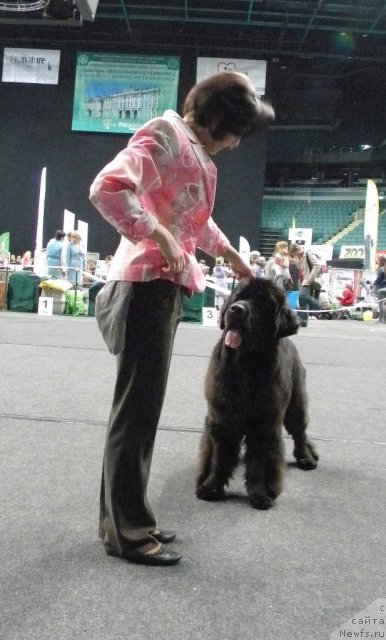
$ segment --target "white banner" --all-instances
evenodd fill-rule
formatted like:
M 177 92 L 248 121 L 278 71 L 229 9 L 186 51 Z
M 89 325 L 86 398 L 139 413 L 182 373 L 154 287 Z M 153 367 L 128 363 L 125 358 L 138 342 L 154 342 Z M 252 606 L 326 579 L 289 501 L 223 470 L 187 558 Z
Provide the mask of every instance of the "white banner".
M 36 234 L 36 251 L 41 252 L 43 247 L 43 231 L 45 208 L 46 184 L 46 176 L 47 170 L 45 166 L 42 171 L 40 185 L 40 189 L 38 209 L 38 220 Z
M 308 249 L 312 242 L 312 228 L 306 228 L 290 227 L 288 233 L 288 239 L 293 243 L 297 243 L 304 246 Z
M 333 245 L 329 245 L 323 244 L 325 245 L 310 245 L 309 250 L 316 255 L 319 259 L 322 266 L 326 266 L 327 262 L 328 261 L 332 260 L 333 254 Z
M 364 237 L 365 259 L 364 269 L 376 269 L 376 255 L 378 236 L 379 210 L 379 199 L 377 187 L 373 180 L 368 180 L 367 185 L 365 211 L 364 224 Z
M 50 84 L 58 84 L 59 67 L 60 59 L 60 50 L 54 50 L 26 49 L 5 47 L 4 50 L 2 82 L 25 83 Z
M 248 75 L 256 90 L 257 95 L 261 96 L 265 94 L 266 75 L 266 61 L 262 60 L 241 59 L 231 58 L 213 58 L 199 57 L 197 60 L 197 83 L 216 73 L 224 71 L 236 71 Z
M 240 235 L 239 240 L 239 253 L 246 263 L 249 264 L 250 262 L 250 246 L 246 238 Z
M 81 237 L 81 245 L 85 253 L 86 254 L 87 254 L 88 242 L 88 223 L 84 222 L 85 221 L 78 220 L 77 227 L 77 229 Z
M 64 211 L 63 226 L 63 230 L 66 234 L 75 229 L 75 214 L 66 209 Z

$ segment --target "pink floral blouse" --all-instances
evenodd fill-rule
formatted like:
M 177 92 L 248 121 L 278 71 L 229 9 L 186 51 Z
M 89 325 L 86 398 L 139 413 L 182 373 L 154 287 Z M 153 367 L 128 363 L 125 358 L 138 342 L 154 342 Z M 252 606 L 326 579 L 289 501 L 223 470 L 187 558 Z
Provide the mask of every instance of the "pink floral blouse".
M 228 240 L 211 218 L 215 195 L 217 171 L 214 164 L 192 131 L 177 113 L 168 109 L 163 116 L 150 121 L 134 134 L 129 143 L 97 176 L 91 186 L 90 199 L 106 220 L 115 227 L 122 237 L 108 274 L 108 280 L 146 281 L 158 278 L 169 279 L 191 291 L 202 291 L 205 287 L 205 279 L 195 257 L 196 247 L 215 257 L 222 254 L 231 246 Z M 166 275 L 162 270 L 166 263 L 156 243 L 147 238 L 153 231 L 157 221 L 167 228 L 185 250 L 186 266 L 182 273 Z

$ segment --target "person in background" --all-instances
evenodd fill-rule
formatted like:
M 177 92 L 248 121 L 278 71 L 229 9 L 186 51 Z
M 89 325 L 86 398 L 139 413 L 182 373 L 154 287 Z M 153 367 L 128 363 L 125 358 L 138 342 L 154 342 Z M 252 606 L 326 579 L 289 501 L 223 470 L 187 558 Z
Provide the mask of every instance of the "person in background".
M 265 277 L 265 271 L 266 261 L 265 257 L 261 256 L 259 256 L 256 260 L 252 267 L 255 277 L 259 278 L 261 277 Z
M 326 288 L 322 287 L 319 296 L 318 300 L 320 308 L 323 312 L 318 315 L 318 318 L 324 320 L 338 318 L 339 316 L 335 311 L 339 306 L 338 299 L 333 297 L 333 296 Z M 330 309 L 332 313 L 327 313 Z
M 293 284 L 293 291 L 299 291 L 300 285 L 300 274 L 299 259 L 298 244 L 294 243 L 289 246 L 288 250 L 289 264 L 289 270 Z
M 32 266 L 33 263 L 32 258 L 32 252 L 28 250 L 29 251 L 24 252 L 23 256 L 22 256 L 20 264 L 24 267 L 28 267 Z
M 258 259 L 261 255 L 259 251 L 257 250 L 252 250 L 250 253 L 249 259 L 251 267 L 255 276 L 260 272 L 260 270 L 257 266 L 257 261 Z
M 293 258 L 297 258 L 299 267 L 299 281 L 300 285 L 299 292 L 299 308 L 303 310 L 319 310 L 320 306 L 318 300 L 319 295 L 323 281 L 321 274 L 321 267 L 320 262 L 316 255 L 310 251 L 306 251 L 304 246 L 294 243 L 289 248 L 289 255 Z M 309 313 L 299 313 L 300 325 L 307 328 Z
M 104 260 L 99 260 L 96 267 L 95 272 L 95 276 L 103 280 L 106 280 L 107 276 L 113 257 L 112 255 L 107 255 Z
M 72 231 L 70 241 L 67 245 L 65 257 L 65 262 L 63 271 L 68 281 L 81 287 L 83 283 L 83 273 L 86 269 L 86 255 L 82 247 L 80 234 L 76 231 Z
M 200 259 L 199 261 L 199 265 L 201 269 L 204 276 L 205 278 L 210 272 L 210 267 L 207 265 L 205 260 L 204 259 Z
M 212 275 L 214 279 L 214 284 L 224 289 L 227 289 L 227 283 L 228 271 L 224 265 L 224 257 L 218 257 L 212 271 Z M 215 290 L 215 305 L 218 311 L 220 310 L 224 302 L 227 293 L 222 293 L 221 291 Z
M 50 239 L 47 245 L 45 255 L 46 264 L 48 268 L 48 275 L 54 278 L 61 278 L 61 257 L 63 245 L 63 241 L 66 234 L 63 230 L 56 230 L 54 238 Z
M 337 296 L 337 300 L 339 301 L 341 305 L 347 307 L 353 305 L 355 301 L 355 296 L 352 283 L 346 283 L 345 287 L 342 292 L 342 296 Z
M 163 404 L 174 338 L 181 315 L 181 294 L 204 291 L 206 282 L 195 255 L 197 247 L 212 257 L 223 256 L 238 277 L 253 277 L 251 269 L 211 218 L 216 188 L 216 167 L 210 157 L 221 151 L 235 149 L 246 135 L 266 128 L 274 119 L 273 108 L 259 99 L 249 77 L 235 72 L 220 72 L 194 86 L 185 99 L 181 116 L 171 110 L 145 124 L 133 135 L 128 144 L 95 178 L 90 191 L 91 201 L 106 220 L 116 228 L 122 237 L 108 275 L 108 280 L 96 299 L 96 315 L 99 326 L 111 352 L 117 354 L 117 379 L 105 445 L 101 492 L 99 534 L 108 553 L 138 564 L 164 566 L 178 563 L 182 555 L 165 546 L 175 538 L 176 533 L 159 529 L 146 495 L 156 432 Z
M 381 322 L 385 322 L 386 318 L 385 313 L 386 289 L 386 260 L 385 256 L 379 256 L 378 261 L 379 268 L 378 271 L 377 276 L 373 284 L 373 288 L 377 296 L 379 303 L 379 316 L 378 320 Z
M 288 243 L 285 241 L 280 241 L 276 243 L 273 254 L 273 262 L 271 265 L 271 272 L 273 276 L 273 280 L 278 287 L 283 291 L 285 291 L 292 287 L 292 281 L 289 269 Z

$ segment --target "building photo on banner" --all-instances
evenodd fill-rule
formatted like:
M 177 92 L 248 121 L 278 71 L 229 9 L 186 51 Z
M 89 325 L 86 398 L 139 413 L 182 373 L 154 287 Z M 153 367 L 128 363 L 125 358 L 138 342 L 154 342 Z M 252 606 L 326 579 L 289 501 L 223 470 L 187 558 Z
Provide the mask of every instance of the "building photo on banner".
M 77 54 L 72 126 L 72 130 L 131 134 L 138 130 L 146 121 L 162 115 L 166 109 L 176 109 L 180 61 L 178 57 L 148 56 L 81 52 Z

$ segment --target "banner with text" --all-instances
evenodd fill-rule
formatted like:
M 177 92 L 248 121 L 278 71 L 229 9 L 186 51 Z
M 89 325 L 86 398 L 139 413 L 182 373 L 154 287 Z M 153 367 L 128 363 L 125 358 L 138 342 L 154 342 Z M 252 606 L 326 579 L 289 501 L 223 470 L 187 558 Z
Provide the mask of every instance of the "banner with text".
M 53 84 L 58 84 L 60 54 L 60 50 L 47 50 L 14 48 L 4 47 L 2 82 L 22 83 Z
M 77 57 L 72 126 L 72 130 L 130 134 L 135 132 L 146 122 L 155 117 L 161 116 L 166 109 L 176 109 L 180 61 L 179 57 L 92 53 L 80 52 Z
M 266 75 L 266 61 L 262 60 L 241 59 L 231 58 L 215 58 L 197 57 L 197 83 L 216 73 L 224 71 L 236 71 L 248 75 L 256 90 L 257 95 L 261 96 L 265 94 Z
M 5 253 L 9 253 L 10 239 L 10 232 L 6 232 L 0 235 L 0 252 L 1 254 Z
M 288 231 L 288 238 L 290 242 L 305 246 L 308 249 L 312 243 L 312 228 L 305 228 L 291 227 Z

